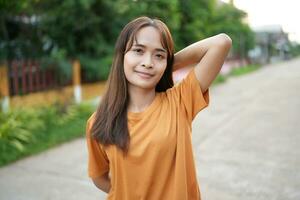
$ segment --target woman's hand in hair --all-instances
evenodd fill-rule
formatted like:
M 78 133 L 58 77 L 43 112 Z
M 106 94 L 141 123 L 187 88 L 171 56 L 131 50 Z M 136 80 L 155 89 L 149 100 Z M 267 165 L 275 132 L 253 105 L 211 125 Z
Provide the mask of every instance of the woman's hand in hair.
M 190 45 L 175 54 L 174 63 L 173 69 L 176 70 L 189 65 L 195 65 L 195 70 L 196 76 L 200 84 L 202 92 L 205 92 L 216 77 L 219 72 L 230 49 L 232 44 L 232 39 L 227 35 L 222 33 L 215 36 L 201 40 Z

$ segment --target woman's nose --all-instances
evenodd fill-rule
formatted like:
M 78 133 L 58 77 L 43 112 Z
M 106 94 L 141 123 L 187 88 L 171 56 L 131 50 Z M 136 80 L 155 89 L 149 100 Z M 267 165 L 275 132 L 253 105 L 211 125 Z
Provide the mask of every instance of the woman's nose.
M 148 68 L 152 68 L 153 66 L 152 56 L 150 55 L 145 55 L 145 57 L 143 61 L 142 66 Z

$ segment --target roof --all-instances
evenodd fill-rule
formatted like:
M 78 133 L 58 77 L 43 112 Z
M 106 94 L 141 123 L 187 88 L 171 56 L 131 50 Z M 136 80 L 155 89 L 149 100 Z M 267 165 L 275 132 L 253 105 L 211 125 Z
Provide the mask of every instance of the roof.
M 282 33 L 284 32 L 281 25 L 277 24 L 272 24 L 274 25 L 267 25 L 256 27 L 251 28 L 256 32 L 260 32 L 273 33 Z

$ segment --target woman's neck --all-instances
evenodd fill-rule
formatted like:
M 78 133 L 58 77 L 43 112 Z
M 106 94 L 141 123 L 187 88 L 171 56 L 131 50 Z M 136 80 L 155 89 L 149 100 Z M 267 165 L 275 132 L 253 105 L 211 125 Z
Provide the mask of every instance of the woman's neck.
M 141 112 L 145 110 L 153 101 L 155 97 L 156 91 L 155 93 L 155 88 L 151 90 L 147 90 L 139 88 L 129 88 L 129 100 L 128 111 L 133 112 Z

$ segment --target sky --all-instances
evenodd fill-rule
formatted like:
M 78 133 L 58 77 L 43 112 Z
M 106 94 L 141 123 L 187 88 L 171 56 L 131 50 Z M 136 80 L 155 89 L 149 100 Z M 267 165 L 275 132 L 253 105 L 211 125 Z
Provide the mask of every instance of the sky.
M 290 40 L 300 42 L 300 1 L 296 0 L 234 0 L 234 5 L 238 8 L 247 12 L 248 14 L 248 22 L 251 27 L 257 27 L 265 25 L 281 25 L 283 29 L 289 36 Z M 230 0 L 223 0 L 224 2 L 228 2 Z

